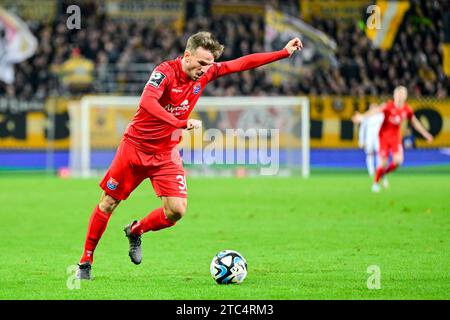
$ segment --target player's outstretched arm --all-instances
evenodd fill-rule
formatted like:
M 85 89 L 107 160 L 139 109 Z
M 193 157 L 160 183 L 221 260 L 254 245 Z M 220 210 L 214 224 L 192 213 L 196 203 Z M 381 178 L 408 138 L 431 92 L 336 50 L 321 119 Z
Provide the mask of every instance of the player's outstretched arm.
M 414 116 L 411 119 L 411 123 L 415 130 L 416 129 L 430 144 L 433 140 L 433 137 L 423 126 L 417 118 L 418 117 Z
M 365 118 L 372 116 L 383 111 L 385 104 L 383 104 L 379 106 L 372 107 L 367 111 L 364 113 L 355 112 L 355 113 L 352 118 L 352 121 L 355 123 L 361 123 L 364 119 Z
M 253 69 L 263 65 L 283 59 L 291 56 L 295 51 L 299 51 L 303 48 L 303 44 L 299 38 L 294 38 L 288 42 L 284 48 L 278 51 L 259 53 L 250 54 L 233 60 L 222 62 L 217 64 L 218 66 L 217 73 L 214 79 L 231 73 L 243 71 Z

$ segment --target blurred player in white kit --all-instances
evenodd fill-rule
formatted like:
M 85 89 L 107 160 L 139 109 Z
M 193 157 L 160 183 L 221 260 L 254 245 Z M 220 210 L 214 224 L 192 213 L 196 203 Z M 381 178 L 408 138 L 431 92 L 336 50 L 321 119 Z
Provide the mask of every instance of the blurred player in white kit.
M 363 119 L 359 128 L 359 138 L 358 143 L 359 147 L 364 149 L 366 156 L 366 164 L 369 176 L 373 177 L 375 173 L 375 169 L 379 164 L 378 151 L 379 153 L 379 131 L 384 119 L 384 113 L 377 113 Z M 376 104 L 372 104 L 369 106 L 369 110 L 378 106 Z

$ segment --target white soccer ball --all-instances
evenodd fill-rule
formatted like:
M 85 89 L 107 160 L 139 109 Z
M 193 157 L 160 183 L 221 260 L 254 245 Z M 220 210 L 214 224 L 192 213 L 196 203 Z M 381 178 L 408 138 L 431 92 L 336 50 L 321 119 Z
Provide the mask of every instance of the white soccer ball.
M 234 283 L 238 284 L 243 282 L 247 275 L 247 263 L 245 259 L 241 254 L 236 251 L 232 250 L 223 250 L 215 255 L 212 260 L 210 267 L 210 272 L 215 281 L 219 284 L 227 284 Z

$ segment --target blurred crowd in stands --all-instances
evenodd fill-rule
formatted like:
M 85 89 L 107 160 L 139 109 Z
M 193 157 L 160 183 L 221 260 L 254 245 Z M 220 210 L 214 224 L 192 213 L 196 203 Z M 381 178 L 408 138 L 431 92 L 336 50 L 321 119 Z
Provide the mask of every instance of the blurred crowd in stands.
M 69 30 L 66 26 L 66 15 L 49 24 L 36 21 L 26 21 L 39 42 L 39 49 L 33 57 L 15 67 L 16 82 L 13 86 L 0 85 L 0 95 L 28 100 L 33 99 L 43 99 L 48 96 L 84 92 L 109 92 L 139 95 L 151 71 L 150 67 L 168 59 L 172 59 L 182 54 L 188 36 L 200 30 L 209 30 L 226 46 L 221 60 L 227 60 L 251 53 L 264 51 L 264 18 L 250 15 L 198 18 L 188 20 L 180 33 L 164 24 L 153 25 L 143 21 L 126 22 L 114 20 L 94 8 L 83 8 L 82 30 Z M 392 49 L 388 51 L 376 50 L 356 21 L 345 23 L 338 19 L 330 20 L 313 19 L 311 24 L 334 39 L 337 45 L 336 55 L 340 65 L 332 70 L 320 69 L 278 87 L 274 86 L 264 68 L 224 77 L 210 84 L 204 92 L 208 95 L 227 96 L 269 94 L 273 95 L 316 94 L 349 95 L 391 95 L 394 87 L 400 84 L 407 86 L 411 96 L 431 96 L 443 99 L 450 94 L 450 82 L 442 70 L 442 51 L 440 45 L 443 41 L 442 12 L 450 9 L 441 1 L 424 1 L 414 0 L 401 26 Z M 298 1 L 283 1 L 279 8 L 289 14 L 298 16 Z M 140 64 L 144 78 L 134 79 L 139 73 L 129 72 L 129 65 Z M 79 77 L 71 78 L 68 74 L 76 67 Z M 112 65 L 116 71 L 113 75 L 107 71 Z

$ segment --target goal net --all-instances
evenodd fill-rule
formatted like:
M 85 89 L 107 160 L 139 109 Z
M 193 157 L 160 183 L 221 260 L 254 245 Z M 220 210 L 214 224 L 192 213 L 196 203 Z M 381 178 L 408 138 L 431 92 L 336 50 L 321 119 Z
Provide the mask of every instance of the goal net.
M 202 128 L 194 130 L 182 130 L 182 141 L 178 147 L 182 156 L 185 167 L 189 175 L 300 175 L 306 178 L 309 174 L 309 100 L 305 97 L 275 97 L 271 96 L 257 97 L 206 97 L 200 98 L 189 118 L 202 120 Z M 72 176 L 88 177 L 94 175 L 101 175 L 108 169 L 124 131 L 136 111 L 140 97 L 112 96 L 84 96 L 79 102 L 69 106 L 71 125 L 71 134 L 69 163 Z

